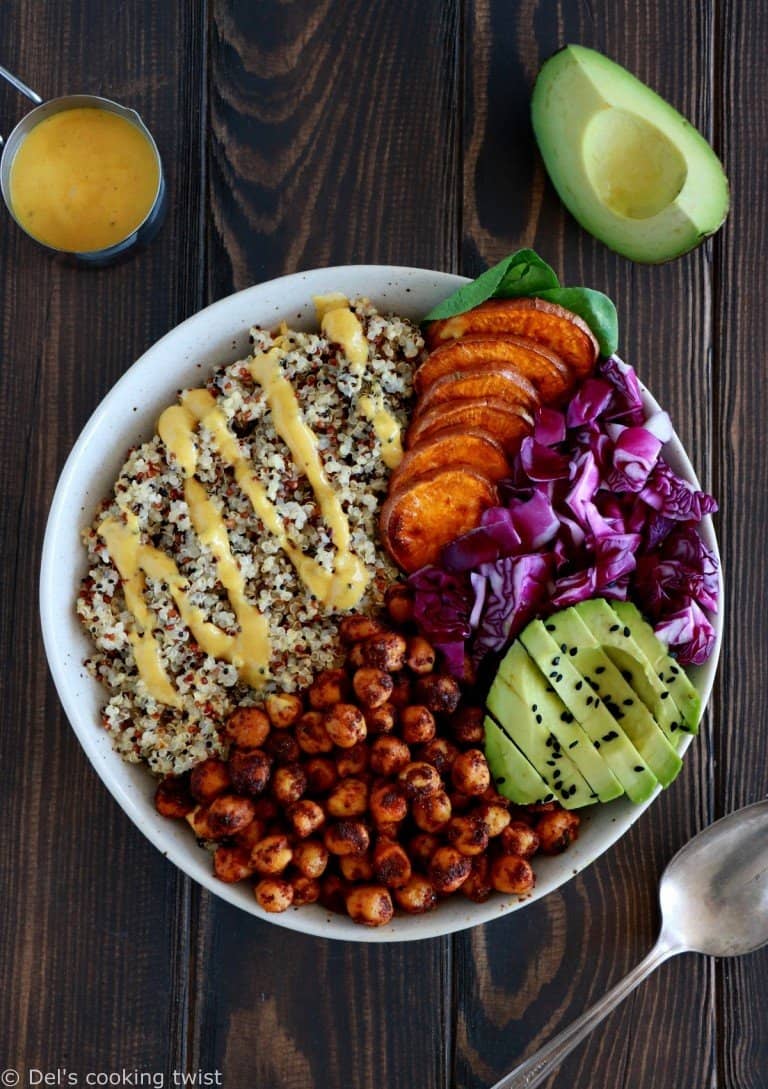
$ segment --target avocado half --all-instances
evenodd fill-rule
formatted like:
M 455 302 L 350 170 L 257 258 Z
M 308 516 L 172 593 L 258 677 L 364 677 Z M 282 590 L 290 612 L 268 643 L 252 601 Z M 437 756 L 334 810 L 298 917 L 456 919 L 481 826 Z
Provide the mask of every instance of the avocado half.
M 534 131 L 547 171 L 563 203 L 582 226 L 616 252 L 636 261 L 655 264 L 687 253 L 721 226 L 729 209 L 729 185 L 719 159 L 702 135 L 677 111 L 641 81 L 600 52 L 570 44 L 543 63 L 532 95 L 532 118 Z

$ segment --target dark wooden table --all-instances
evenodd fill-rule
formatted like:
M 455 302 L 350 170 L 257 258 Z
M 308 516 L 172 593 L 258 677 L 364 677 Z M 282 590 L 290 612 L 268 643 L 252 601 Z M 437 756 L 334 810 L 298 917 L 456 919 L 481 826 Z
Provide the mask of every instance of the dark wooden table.
M 647 0 L 543 0 L 282 0 L 4 0 L 0 6 L 0 59 L 48 97 L 70 91 L 102 92 L 138 108 L 157 137 L 169 174 L 172 207 L 166 227 L 150 251 L 117 268 L 89 274 L 56 264 L 4 218 L 0 227 L 0 478 L 2 533 L 2 730 L 0 740 L 0 1067 L 18 1068 L 24 1086 L 40 1072 L 149 1074 L 171 1086 L 173 1071 L 204 1071 L 229 1089 L 430 1089 L 487 1086 L 599 996 L 644 954 L 657 931 L 656 882 L 666 860 L 691 834 L 715 817 L 765 795 L 768 768 L 766 527 L 768 523 L 766 231 L 768 120 L 765 71 L 768 6 L 761 0 Z M 323 942 L 259 922 L 201 891 L 168 864 L 125 817 L 97 779 L 64 719 L 44 662 L 35 599 L 46 513 L 60 468 L 82 426 L 107 390 L 145 348 L 185 317 L 223 295 L 282 273 L 334 263 L 387 262 L 474 273 L 520 245 L 534 245 L 569 282 L 603 288 L 619 303 L 623 352 L 669 410 L 703 480 L 717 494 L 728 609 L 719 681 L 704 727 L 681 776 L 617 847 L 558 893 L 511 917 L 446 939 L 386 947 Z M 723 232 L 696 252 L 665 267 L 641 267 L 617 257 L 579 229 L 557 201 L 534 150 L 527 113 L 531 83 L 541 60 L 567 41 L 603 49 L 656 88 L 711 138 L 733 181 L 733 210 Z M 768 1081 L 768 951 L 734 963 L 687 957 L 667 964 L 564 1065 L 549 1089 L 766 1089 Z M 25 106 L 5 85 L 0 90 L 0 131 L 7 132 Z

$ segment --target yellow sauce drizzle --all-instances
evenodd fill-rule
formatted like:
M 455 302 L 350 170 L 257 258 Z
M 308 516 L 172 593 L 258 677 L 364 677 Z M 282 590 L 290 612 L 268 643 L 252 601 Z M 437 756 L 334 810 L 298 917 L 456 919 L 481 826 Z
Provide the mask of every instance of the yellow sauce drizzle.
M 210 432 L 219 455 L 234 471 L 236 481 L 248 497 L 255 512 L 289 558 L 305 586 L 318 600 L 329 608 L 350 609 L 359 601 L 368 583 L 370 576 L 359 558 L 349 551 L 348 524 L 340 506 L 336 517 L 317 477 L 313 480 L 308 470 L 313 453 L 304 451 L 308 463 L 299 466 L 307 473 L 324 514 L 329 511 L 327 518 L 337 552 L 333 571 L 329 571 L 295 546 L 288 537 L 282 520 L 248 461 L 242 457 L 238 444 L 227 425 L 227 418 L 207 389 L 185 391 L 181 400 L 200 424 Z M 297 458 L 306 435 L 310 436 L 314 445 L 314 436 L 299 415 L 298 403 L 295 403 L 295 417 L 285 405 L 278 408 L 274 421 L 276 429 Z M 266 355 L 276 367 L 275 355 L 281 350 L 273 349 Z M 321 468 L 317 469 L 329 493 L 333 496 Z M 313 452 L 319 468 L 319 456 Z M 285 382 L 286 387 L 294 394 L 289 384 Z M 259 356 L 252 363 L 258 364 Z
M 384 463 L 388 468 L 393 469 L 399 465 L 403 458 L 403 452 L 401 440 L 401 426 L 395 418 L 384 406 L 382 396 L 378 395 L 362 395 L 358 400 L 358 409 L 371 423 L 381 446 L 381 456 Z
M 349 302 L 341 295 L 344 303 L 324 311 L 321 321 L 321 331 L 328 340 L 339 345 L 349 363 L 350 372 L 358 376 L 362 374 L 368 361 L 368 343 L 365 337 L 362 326 L 358 318 L 349 308 Z M 328 300 L 331 296 L 315 298 L 315 305 L 318 306 L 318 298 Z
M 312 296 L 318 324 L 322 323 L 325 314 L 332 310 L 340 308 L 349 308 L 350 305 L 349 300 L 344 294 L 337 292 L 320 295 Z
M 194 475 L 197 462 L 197 451 L 193 432 L 196 418 L 183 404 L 170 406 L 161 414 L 157 427 L 158 433 L 166 448 L 173 456 L 186 476 Z

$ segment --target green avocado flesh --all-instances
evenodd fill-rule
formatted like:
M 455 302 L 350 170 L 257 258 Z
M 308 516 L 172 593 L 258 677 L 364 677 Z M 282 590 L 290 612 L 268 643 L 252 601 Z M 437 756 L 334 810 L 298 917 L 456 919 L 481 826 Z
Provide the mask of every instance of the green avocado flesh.
M 526 723 L 527 731 L 539 733 L 544 747 L 545 768 L 553 769 L 556 761 L 564 775 L 558 777 L 558 785 L 566 776 L 562 764 L 579 769 L 581 781 L 586 781 L 586 792 L 579 789 L 574 790 L 570 780 L 566 799 L 562 790 L 557 790 L 566 808 L 575 808 L 595 800 L 608 801 L 623 793 L 622 788 L 583 729 L 549 685 L 521 643 L 515 642 L 502 662 L 488 698 L 488 707 L 530 759 L 536 763 L 518 728 L 522 721 Z M 549 780 L 547 773 L 542 771 L 544 778 Z M 515 699 L 508 698 L 510 691 Z
M 663 786 L 670 785 L 682 767 L 682 761 L 647 708 L 611 661 L 589 629 L 580 618 L 575 609 L 570 608 L 553 616 L 547 626 L 556 643 L 567 648 L 569 659 L 584 677 L 593 691 L 620 725 L 629 740 L 646 762 L 649 768 Z
M 499 790 L 519 805 L 551 795 L 569 810 L 610 800 L 624 793 L 634 802 L 645 802 L 659 786 L 669 786 L 683 766 L 677 747 L 687 732 L 695 732 L 700 713 L 700 697 L 682 668 L 677 664 L 634 605 L 595 598 L 528 625 L 503 658 L 487 698 L 486 755 Z
M 532 124 L 547 171 L 563 203 L 584 228 L 617 252 L 636 261 L 652 263 L 665 261 L 686 253 L 719 228 L 727 215 L 729 204 L 728 183 L 722 165 L 707 141 L 680 113 L 628 71 L 600 53 L 582 46 L 568 45 L 543 64 L 532 95 Z

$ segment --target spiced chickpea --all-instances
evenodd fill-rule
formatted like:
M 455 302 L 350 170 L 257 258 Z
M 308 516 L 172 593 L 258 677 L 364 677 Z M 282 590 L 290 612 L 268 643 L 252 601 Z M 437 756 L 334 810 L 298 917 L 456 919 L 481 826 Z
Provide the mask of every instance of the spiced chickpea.
M 303 714 L 296 725 L 295 732 L 296 739 L 301 750 L 309 755 L 314 755 L 333 752 L 334 743 L 326 728 L 323 712 L 318 711 L 310 711 Z
M 416 754 L 418 759 L 433 765 L 441 776 L 448 774 L 453 763 L 459 753 L 458 748 L 445 737 L 434 737 L 433 739 L 423 744 Z
M 349 649 L 346 660 L 349 667 L 356 670 L 365 666 L 364 648 L 362 643 L 354 643 Z
M 254 807 L 252 801 L 248 798 L 233 794 L 224 794 L 217 797 L 208 808 L 207 820 L 209 827 L 214 834 L 213 839 L 219 839 L 234 835 L 246 828 L 254 819 Z
M 374 829 L 379 839 L 386 839 L 399 842 L 403 821 L 379 821 L 373 820 Z
M 287 808 L 287 815 L 295 835 L 304 840 L 325 823 L 325 815 L 321 807 L 315 802 L 308 799 L 304 799 L 295 802 Z
M 215 833 L 208 821 L 208 806 L 200 804 L 186 814 L 185 819 L 192 829 L 196 837 L 200 840 L 215 840 Z
M 230 766 L 216 757 L 211 757 L 192 768 L 189 784 L 190 793 L 198 802 L 207 803 L 211 802 L 214 798 L 230 789 L 232 783 L 230 770 Z
M 427 707 L 419 705 L 412 705 L 402 709 L 400 713 L 400 730 L 403 740 L 410 744 L 418 744 L 427 742 L 435 738 L 436 726 L 434 717 Z
M 563 810 L 555 810 L 544 815 L 536 822 L 536 832 L 539 838 L 541 851 L 546 854 L 554 854 L 561 853 L 577 838 L 580 819 L 576 813 Z
M 413 703 L 413 688 L 410 677 L 404 673 L 400 673 L 393 676 L 394 687 L 389 701 L 398 714 L 406 707 Z
M 350 882 L 366 882 L 372 880 L 374 871 L 370 851 L 362 855 L 346 855 L 339 858 L 339 868 L 343 878 Z
M 372 859 L 375 879 L 390 888 L 400 888 L 404 886 L 412 875 L 411 863 L 406 852 L 400 844 L 388 839 L 378 840 L 373 850 Z
M 483 743 L 485 735 L 484 724 L 485 713 L 483 707 L 463 706 L 452 715 L 449 721 L 449 730 L 455 742 L 460 745 L 468 745 L 475 746 Z
M 329 852 L 319 840 L 313 839 L 307 839 L 295 845 L 292 860 L 293 864 L 304 876 L 312 878 L 320 878 L 325 872 L 329 857 Z
M 237 750 L 231 754 L 228 765 L 233 788 L 239 793 L 254 796 L 260 794 L 265 790 L 269 782 L 272 764 L 272 758 L 262 750 L 255 749 L 244 751 Z
M 439 790 L 430 796 L 414 799 L 411 808 L 411 813 L 414 823 L 424 832 L 433 834 L 441 831 L 452 817 L 452 806 L 449 798 L 444 790 Z
M 335 760 L 336 768 L 339 778 L 360 775 L 367 770 L 370 756 L 368 745 L 364 742 L 360 742 L 348 749 L 342 750 Z
M 502 854 L 513 855 L 527 859 L 533 856 L 539 848 L 540 842 L 538 834 L 532 827 L 521 821 L 510 821 L 499 837 L 499 846 Z
M 286 835 L 268 835 L 255 846 L 251 853 L 251 863 L 257 872 L 263 874 L 279 874 L 283 872 L 293 858 L 293 852 Z
M 402 670 L 405 664 L 407 645 L 406 639 L 397 632 L 386 631 L 379 634 L 373 635 L 366 639 L 363 646 L 363 654 L 366 665 L 391 673 Z
M 468 878 L 462 885 L 460 892 L 475 903 L 482 903 L 486 901 L 493 890 L 490 879 L 490 861 L 486 853 L 472 858 L 472 869 Z
M 269 717 L 264 710 L 256 707 L 241 707 L 234 711 L 226 721 L 224 733 L 228 741 L 240 748 L 258 748 L 262 746 L 270 732 L 271 726 Z
M 353 690 L 360 703 L 367 708 L 379 707 L 387 702 L 393 691 L 394 683 L 390 674 L 380 669 L 368 666 L 363 666 L 354 673 L 352 680 Z
M 410 762 L 411 756 L 409 747 L 398 738 L 385 735 L 376 738 L 371 747 L 370 760 L 370 768 L 375 774 L 385 776 L 394 776 Z
M 350 748 L 367 737 L 367 729 L 363 715 L 360 709 L 353 704 L 337 703 L 332 709 L 325 714 L 324 721 L 325 730 L 335 745 L 341 748 Z
M 412 636 L 407 642 L 406 663 L 407 667 L 415 674 L 420 675 L 431 673 L 434 668 L 436 657 L 436 652 L 434 648 L 427 640 L 420 636 Z
M 421 799 L 438 793 L 442 788 L 442 782 L 439 774 L 433 766 L 422 761 L 408 763 L 398 774 L 398 779 L 408 797 L 412 799 Z
M 494 859 L 491 864 L 490 873 L 491 883 L 494 889 L 503 893 L 521 895 L 533 890 L 535 882 L 534 874 L 529 862 L 521 857 L 513 855 L 501 855 Z
M 320 881 L 300 874 L 291 876 L 290 881 L 293 891 L 293 897 L 292 902 L 293 906 L 300 906 L 317 902 L 320 896 Z
M 264 750 L 279 765 L 294 763 L 300 759 L 301 751 L 292 731 L 286 730 L 273 730 L 264 743 Z
M 501 834 L 510 823 L 511 817 L 508 809 L 502 805 L 484 802 L 479 806 L 473 810 L 473 814 L 480 818 L 486 826 L 489 837 L 493 838 Z
M 279 767 L 273 772 L 271 783 L 271 791 L 273 795 L 281 805 L 288 806 L 300 799 L 306 791 L 307 785 L 307 777 L 300 763 L 296 762 Z
M 304 710 L 302 699 L 296 694 L 283 693 L 268 695 L 265 700 L 265 708 L 271 724 L 275 729 L 285 729 L 291 727 L 298 721 Z
M 350 890 L 349 884 L 337 874 L 328 874 L 320 881 L 320 902 L 325 909 L 341 914 L 346 914 L 346 897 Z
M 472 862 L 470 858 L 460 853 L 456 848 L 449 846 L 440 846 L 433 855 L 428 868 L 428 876 L 437 894 L 446 895 L 457 890 L 470 875 L 472 867 Z
M 483 794 L 490 784 L 490 773 L 484 753 L 478 749 L 469 749 L 457 757 L 451 768 L 451 780 L 455 788 L 465 794 L 474 796 Z
M 401 583 L 396 583 L 389 586 L 385 592 L 385 605 L 390 618 L 398 626 L 402 626 L 408 623 L 413 619 L 414 611 L 413 595 L 409 587 Z
M 350 615 L 341 619 L 339 626 L 339 635 L 343 643 L 356 643 L 385 632 L 386 628 L 379 620 L 360 615 Z
M 186 777 L 178 777 L 168 776 L 159 783 L 156 790 L 154 801 L 157 812 L 164 817 L 182 819 L 195 808 L 196 804 L 189 790 L 189 784 Z
M 398 783 L 387 780 L 374 785 L 370 794 L 369 807 L 372 818 L 377 824 L 384 823 L 401 822 L 407 815 L 408 807 L 404 791 Z
M 294 891 L 291 883 L 280 878 L 263 878 L 254 888 L 255 897 L 260 907 L 268 913 L 279 913 L 288 909 L 294 901 Z
M 413 874 L 404 886 L 393 889 L 393 895 L 398 906 L 408 914 L 421 914 L 433 910 L 437 903 L 437 897 L 431 882 L 423 875 Z
M 250 852 L 246 847 L 238 845 L 220 845 L 214 853 L 214 873 L 217 878 L 226 883 L 235 883 L 245 879 L 253 874 L 254 868 L 250 861 Z
M 367 851 L 370 843 L 370 837 L 367 827 L 361 821 L 351 820 L 343 820 L 326 827 L 323 840 L 325 846 L 331 854 L 340 856 L 352 854 L 362 854 Z
M 396 710 L 391 703 L 387 703 L 375 708 L 363 708 L 363 712 L 369 736 L 391 733 L 394 729 L 396 724 Z
M 393 916 L 394 910 L 389 891 L 384 887 L 376 885 L 364 885 L 351 889 L 346 898 L 346 908 L 349 915 L 355 922 L 369 926 L 378 926 L 387 924 Z
M 249 855 L 254 846 L 264 838 L 267 826 L 265 822 L 258 818 L 254 818 L 249 824 L 234 836 L 235 843 L 247 850 Z
M 451 844 L 465 856 L 476 856 L 487 850 L 489 840 L 488 829 L 479 817 L 473 816 L 458 816 L 452 818 L 445 830 L 446 837 Z
M 326 812 L 333 818 L 345 819 L 361 816 L 366 813 L 368 806 L 368 797 L 369 791 L 367 783 L 360 779 L 349 777 L 339 781 L 327 797 L 325 804 Z
M 324 794 L 331 790 L 338 780 L 339 776 L 335 761 L 331 758 L 323 756 L 315 756 L 306 761 L 303 766 L 307 779 L 307 793 L 314 795 Z
M 415 687 L 416 698 L 427 707 L 434 714 L 450 714 L 455 711 L 461 695 L 459 685 L 455 679 L 446 675 L 438 675 L 433 673 L 418 678 Z
M 433 834 L 425 832 L 421 832 L 411 838 L 408 844 L 408 852 L 413 864 L 426 871 L 432 856 L 439 846 L 441 842 L 437 836 Z
M 326 710 L 343 701 L 347 696 L 349 689 L 349 682 L 346 672 L 342 669 L 328 669 L 320 672 L 309 687 L 307 695 L 311 708 L 315 710 Z

